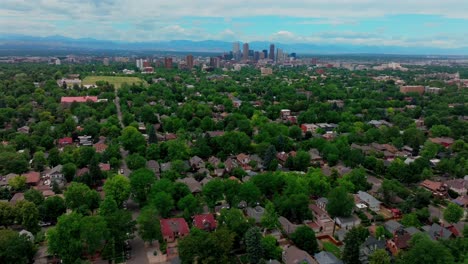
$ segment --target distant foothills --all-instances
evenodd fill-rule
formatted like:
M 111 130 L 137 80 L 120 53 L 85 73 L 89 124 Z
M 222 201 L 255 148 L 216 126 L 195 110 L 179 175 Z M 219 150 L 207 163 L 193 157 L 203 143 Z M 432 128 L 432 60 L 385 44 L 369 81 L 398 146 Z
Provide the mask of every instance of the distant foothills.
M 0 35 L 0 55 L 22 55 L 29 52 L 32 54 L 36 51 L 55 51 L 60 52 L 86 51 L 90 52 L 95 51 L 150 51 L 218 53 L 227 52 L 232 49 L 232 42 L 213 40 L 194 41 L 188 40 L 153 41 L 141 42 L 119 41 L 99 40 L 91 38 L 81 38 L 77 39 L 60 36 L 38 37 L 12 34 L 4 35 Z M 294 43 L 295 44 L 288 43 L 274 42 L 277 47 L 296 52 L 303 55 L 310 54 L 388 54 L 411 55 L 433 55 L 468 56 L 468 47 L 450 49 L 446 48 L 420 47 L 380 46 L 334 44 Z M 250 47 L 254 49 L 261 50 L 269 46 L 271 42 L 267 41 L 249 42 Z

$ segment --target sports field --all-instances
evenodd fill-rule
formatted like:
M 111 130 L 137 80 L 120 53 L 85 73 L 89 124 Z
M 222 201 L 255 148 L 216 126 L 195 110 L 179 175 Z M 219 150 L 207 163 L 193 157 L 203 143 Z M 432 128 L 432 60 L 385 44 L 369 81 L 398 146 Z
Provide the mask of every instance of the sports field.
M 136 83 L 134 84 L 140 83 L 144 83 L 145 86 L 147 82 L 137 77 L 132 77 L 112 76 L 87 76 L 83 81 L 83 85 L 89 85 L 96 84 L 97 81 L 104 81 L 114 85 L 115 88 L 120 88 L 123 83 L 131 84 Z

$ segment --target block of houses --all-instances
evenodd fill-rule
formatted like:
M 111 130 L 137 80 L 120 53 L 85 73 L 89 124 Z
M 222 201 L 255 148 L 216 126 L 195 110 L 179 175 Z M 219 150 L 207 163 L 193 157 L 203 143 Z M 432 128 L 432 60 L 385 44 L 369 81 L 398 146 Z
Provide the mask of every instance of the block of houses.
M 362 264 L 368 264 L 370 261 L 370 257 L 376 250 L 381 249 L 385 249 L 386 247 L 386 241 L 384 240 L 379 240 L 373 237 L 374 236 L 369 236 L 365 241 L 365 242 L 361 244 L 359 251 L 359 259 Z
M 188 235 L 190 231 L 187 223 L 184 218 L 173 218 L 169 219 L 160 219 L 160 223 L 161 231 L 164 241 L 168 242 L 172 242 L 176 240 L 178 238 L 182 238 Z
M 196 156 L 189 158 L 189 163 L 190 167 L 194 170 L 199 170 L 197 169 L 203 168 L 205 167 L 205 163 L 200 157 Z
M 331 253 L 327 251 L 322 251 L 320 252 L 315 254 L 314 257 L 318 264 L 343 264 L 343 262 L 334 255 Z
M 375 212 L 381 211 L 380 210 L 380 208 L 381 202 L 371 195 L 369 193 L 361 191 L 358 191 L 357 196 L 358 194 L 359 199 L 368 206 L 369 209 Z
M 448 189 L 447 185 L 441 182 L 437 182 L 429 180 L 425 180 L 419 184 L 421 185 L 420 186 L 428 190 L 432 193 L 434 197 L 441 198 L 442 198 L 446 197 L 448 193 Z
M 200 182 L 198 182 L 195 178 L 189 177 L 185 177 L 187 178 L 179 179 L 176 181 L 179 182 L 186 184 L 192 193 L 199 193 L 202 191 L 202 187 Z
M 317 264 L 317 263 L 307 252 L 300 249 L 295 246 L 291 245 L 288 245 L 284 250 L 282 255 L 282 259 L 284 263 L 289 264 L 305 264 L 303 263 L 312 264 Z
M 193 219 L 193 226 L 199 229 L 207 231 L 214 231 L 217 227 L 217 223 L 215 219 L 213 214 L 199 214 L 201 215 L 196 215 L 192 217 Z

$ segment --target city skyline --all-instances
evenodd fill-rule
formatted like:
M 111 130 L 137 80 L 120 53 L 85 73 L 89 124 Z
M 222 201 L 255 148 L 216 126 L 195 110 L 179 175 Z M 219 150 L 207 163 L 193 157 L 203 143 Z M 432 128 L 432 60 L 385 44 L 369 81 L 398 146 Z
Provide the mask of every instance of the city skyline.
M 121 0 L 111 0 L 101 1 L 89 0 L 77 2 L 68 0 L 60 1 L 45 0 L 38 3 L 32 3 L 25 1 L 3 0 L 0 10 L 0 35 L 15 34 L 38 36 L 46 36 L 57 35 L 75 38 L 89 38 L 131 42 L 173 40 L 219 40 L 231 42 L 238 39 L 243 42 L 264 41 L 290 43 L 307 43 L 374 46 L 423 47 L 434 47 L 448 49 L 467 47 L 468 30 L 465 25 L 468 20 L 468 15 L 463 10 L 468 10 L 468 4 L 460 0 L 439 1 L 431 0 L 422 3 L 418 1 L 394 1 L 387 3 L 371 0 L 346 1 L 342 0 L 327 1 L 323 0 L 307 1 L 294 0 L 286 3 L 278 1 L 261 1 L 253 3 L 242 1 L 223 3 L 204 0 L 188 3 L 177 0 L 169 3 L 156 3 L 146 0 L 129 1 Z

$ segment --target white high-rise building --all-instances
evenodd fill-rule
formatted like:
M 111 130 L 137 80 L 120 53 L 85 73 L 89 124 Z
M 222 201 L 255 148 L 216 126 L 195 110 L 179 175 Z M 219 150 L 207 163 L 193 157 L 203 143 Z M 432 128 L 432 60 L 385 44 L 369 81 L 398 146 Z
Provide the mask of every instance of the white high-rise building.
M 137 58 L 136 63 L 137 68 L 142 69 L 143 67 L 143 59 L 138 59 Z
M 276 59 L 278 59 L 275 61 L 279 62 L 283 62 L 284 60 L 284 54 L 282 49 L 278 48 L 277 51 L 277 55 Z
M 240 43 L 238 42 L 234 42 L 233 45 L 233 54 L 236 54 L 240 52 Z

